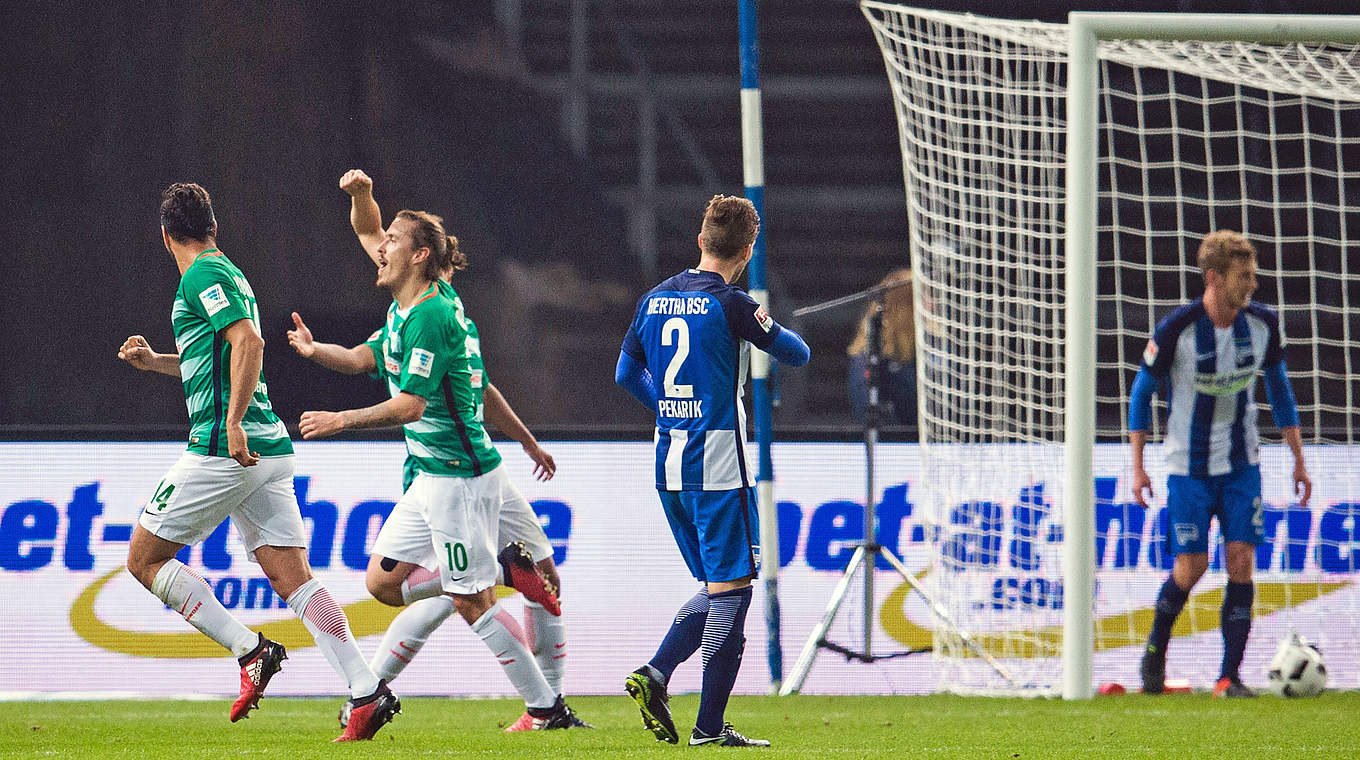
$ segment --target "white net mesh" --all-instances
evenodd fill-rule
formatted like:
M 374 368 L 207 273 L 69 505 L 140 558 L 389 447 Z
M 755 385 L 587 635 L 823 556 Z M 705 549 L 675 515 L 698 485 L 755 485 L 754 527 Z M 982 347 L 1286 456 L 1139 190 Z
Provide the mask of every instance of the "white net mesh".
M 1138 657 L 1152 618 L 1151 606 L 1172 559 L 1163 551 L 1165 511 L 1128 505 L 1127 398 L 1145 343 L 1158 320 L 1203 291 L 1195 256 L 1200 237 L 1215 228 L 1241 229 L 1260 249 L 1258 300 L 1280 312 L 1289 358 L 1315 489 L 1313 503 L 1299 507 L 1290 496 L 1291 460 L 1263 413 L 1266 544 L 1258 549 L 1256 620 L 1241 674 L 1259 685 L 1275 642 L 1293 627 L 1323 645 L 1333 685 L 1360 686 L 1360 636 L 1351 624 L 1360 609 L 1354 584 L 1360 557 L 1360 454 L 1356 454 L 1360 357 L 1360 260 L 1347 241 L 1360 226 L 1360 50 L 1336 45 L 1122 40 L 1100 43 L 1097 342 L 1096 551 L 1095 680 L 1136 682 Z M 863 2 L 880 45 L 896 100 L 916 282 L 923 479 L 915 491 L 938 537 L 928 580 L 956 622 L 1004 662 L 1010 682 L 968 651 L 945 625 L 934 628 L 941 689 L 1048 692 L 1060 685 L 1064 306 L 1063 257 L 1066 25 L 994 19 Z M 1218 674 L 1220 604 L 1224 580 L 1217 548 L 1211 545 L 1212 569 L 1196 588 L 1170 647 L 1169 676 L 1208 686 Z M 1164 498 L 1164 473 L 1155 445 L 1147 458 L 1157 497 Z

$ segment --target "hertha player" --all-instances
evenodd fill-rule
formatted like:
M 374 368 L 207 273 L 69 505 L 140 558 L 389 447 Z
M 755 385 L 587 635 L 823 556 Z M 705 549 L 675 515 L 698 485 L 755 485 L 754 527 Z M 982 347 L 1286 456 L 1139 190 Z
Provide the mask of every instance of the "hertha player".
M 744 622 L 752 597 L 751 581 L 758 571 L 759 527 L 751 466 L 747 459 L 742 391 L 751 344 L 792 367 L 806 364 L 811 354 L 802 337 L 775 322 L 747 293 L 733 285 L 752 255 L 760 221 L 749 199 L 718 195 L 707 204 L 698 240 L 701 255 L 698 265 L 664 281 L 641 298 L 622 345 L 615 381 L 656 414 L 656 489 L 673 534 L 691 574 L 706 586 L 682 606 L 654 657 L 627 677 L 624 687 L 640 706 L 644 724 L 659 740 L 675 743 L 679 737 L 669 710 L 666 686 L 675 668 L 702 647 L 703 670 L 701 700 L 689 745 L 768 746 L 770 742 L 746 738 L 724 721 L 725 709 L 744 651 Z
M 1259 460 L 1258 409 L 1254 399 L 1256 375 L 1262 372 L 1273 418 L 1294 456 L 1293 483 L 1301 505 L 1307 505 L 1312 487 L 1305 465 L 1297 410 L 1285 367 L 1285 357 L 1278 317 L 1271 309 L 1249 300 L 1256 287 L 1257 251 L 1243 235 L 1226 229 L 1207 234 L 1197 252 L 1205 286 L 1203 296 L 1180 308 L 1160 322 L 1147 347 L 1131 393 L 1128 424 L 1132 455 L 1132 490 L 1137 503 L 1146 507 L 1153 492 L 1143 457 L 1151 413 L 1150 396 L 1163 382 L 1169 385 L 1169 413 L 1164 451 L 1167 472 L 1168 548 L 1175 557 L 1172 572 L 1158 594 L 1154 620 L 1139 669 L 1145 694 L 1164 691 L 1167 644 L 1174 624 L 1191 591 L 1208 567 L 1209 518 L 1216 517 L 1225 545 L 1228 580 L 1220 613 L 1224 649 L 1220 675 L 1213 692 L 1218 697 L 1249 697 L 1255 695 L 1240 679 L 1239 668 L 1250 630 L 1254 592 L 1252 575 L 1256 547 L 1264 538 Z
M 252 289 L 243 274 L 216 246 L 217 224 L 207 191 L 195 184 L 176 183 L 164 192 L 160 212 L 163 242 L 182 274 L 171 314 L 178 353 L 156 353 L 140 334 L 127 338 L 117 355 L 135 367 L 182 379 L 191 426 L 188 449 L 170 469 L 142 513 L 130 543 L 127 568 L 151 592 L 200 631 L 233 653 L 241 664 L 241 689 L 229 715 L 233 722 L 247 716 L 286 657 L 284 647 L 247 628 L 222 606 L 207 583 L 174 556 L 184 546 L 202 541 L 229 515 L 252 559 L 259 564 L 275 590 L 304 623 L 325 656 L 350 686 L 350 713 L 361 717 L 336 740 L 368 739 L 399 710 L 399 701 L 374 674 L 356 647 L 345 613 L 331 594 L 310 575 L 304 528 L 293 486 L 294 456 L 286 428 L 273 412 L 261 369 L 264 343 L 259 331 L 259 312 Z

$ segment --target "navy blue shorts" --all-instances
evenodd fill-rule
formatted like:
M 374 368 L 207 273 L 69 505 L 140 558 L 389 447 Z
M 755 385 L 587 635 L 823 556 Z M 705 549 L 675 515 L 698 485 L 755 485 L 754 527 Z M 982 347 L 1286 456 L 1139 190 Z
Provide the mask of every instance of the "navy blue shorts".
M 1260 544 L 1264 539 L 1264 525 L 1259 466 L 1251 466 L 1230 473 L 1204 477 L 1169 475 L 1167 480 L 1169 521 L 1168 546 L 1172 554 L 1191 553 L 1207 553 L 1210 516 L 1217 517 L 1224 540 Z
M 754 488 L 748 487 L 722 491 L 657 491 L 678 547 L 691 573 L 701 582 L 720 582 L 737 580 L 756 574 L 759 566 L 759 522 Z

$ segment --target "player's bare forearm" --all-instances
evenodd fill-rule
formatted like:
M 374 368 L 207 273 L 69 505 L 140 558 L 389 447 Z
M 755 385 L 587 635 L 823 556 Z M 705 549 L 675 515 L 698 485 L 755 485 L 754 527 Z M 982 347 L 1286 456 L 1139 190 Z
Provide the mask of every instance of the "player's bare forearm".
M 380 428 L 403 425 L 420 419 L 426 406 L 425 399 L 410 393 L 402 393 L 395 397 L 370 407 L 345 411 L 340 413 L 345 430 Z
M 1301 463 L 1305 460 L 1302 447 L 1301 429 L 1298 425 L 1282 428 L 1281 432 L 1283 439 L 1288 446 L 1296 462 Z
M 426 406 L 425 399 L 410 393 L 402 392 L 395 397 L 370 407 L 339 412 L 321 411 L 307 411 L 300 417 L 299 430 L 305 439 L 325 438 L 345 430 L 370 429 L 402 425 L 419 420 Z
M 352 196 L 350 218 L 352 228 L 369 257 L 377 264 L 377 250 L 383 239 L 383 231 L 380 207 L 370 192 Z
M 1144 450 L 1146 445 L 1147 437 L 1146 431 L 1140 430 L 1134 430 L 1129 432 L 1129 440 L 1131 448 L 1132 463 L 1135 471 L 1144 470 Z
M 537 443 L 536 439 L 518 417 L 504 397 L 494 385 L 488 384 L 484 392 L 484 414 L 486 419 L 503 433 L 527 448 Z
M 147 369 L 154 372 L 177 378 L 181 378 L 179 359 L 179 355 L 177 354 L 155 354 L 149 358 L 149 365 Z
M 317 342 L 313 344 L 315 350 L 308 358 L 314 362 L 333 371 L 349 375 L 371 372 L 376 369 L 376 359 L 371 349 L 364 345 L 349 348 L 336 344 Z

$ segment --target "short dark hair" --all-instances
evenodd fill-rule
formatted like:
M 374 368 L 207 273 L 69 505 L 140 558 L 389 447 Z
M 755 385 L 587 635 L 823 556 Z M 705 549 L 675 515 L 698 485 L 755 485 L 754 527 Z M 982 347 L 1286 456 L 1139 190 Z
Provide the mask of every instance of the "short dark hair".
M 745 198 L 722 195 L 714 195 L 706 207 L 700 234 L 703 251 L 719 259 L 726 260 L 737 258 L 745 248 L 753 243 L 757 236 L 760 225 L 759 217 L 752 202 Z
M 202 186 L 194 183 L 173 183 L 163 191 L 160 209 L 160 221 L 169 236 L 176 241 L 213 239 L 216 234 L 216 223 L 209 194 Z

